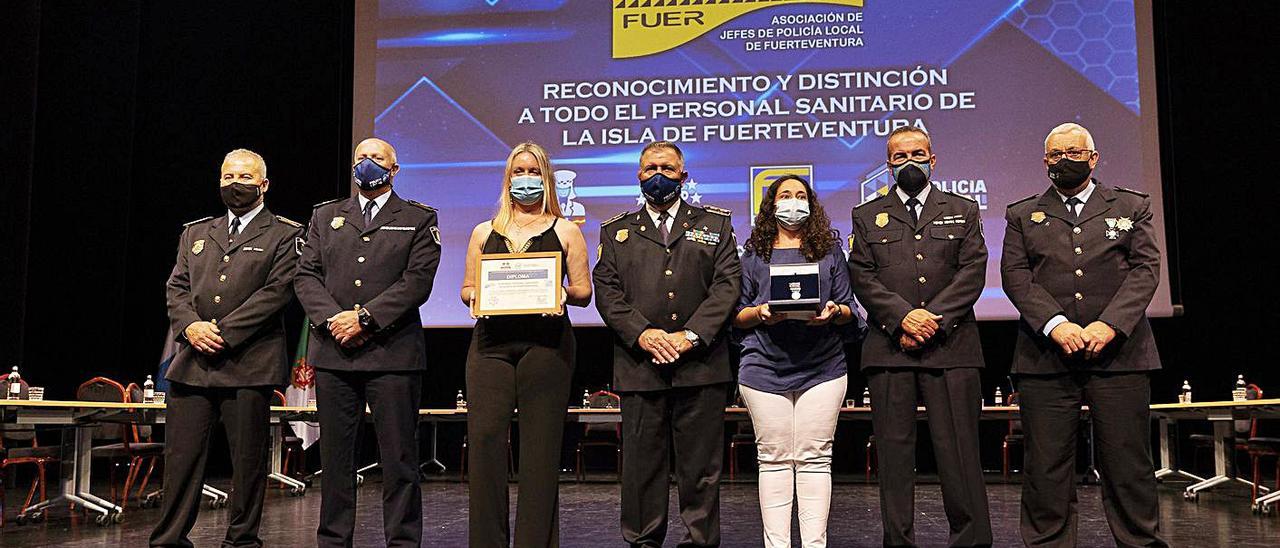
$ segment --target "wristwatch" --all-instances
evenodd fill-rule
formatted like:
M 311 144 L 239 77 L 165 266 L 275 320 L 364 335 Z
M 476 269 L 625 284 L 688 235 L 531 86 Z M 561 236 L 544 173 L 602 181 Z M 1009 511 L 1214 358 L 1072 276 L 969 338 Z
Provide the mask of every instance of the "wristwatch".
M 700 340 L 697 334 L 690 330 L 686 329 L 684 332 L 684 337 L 691 345 L 696 346 Z
M 373 323 L 373 319 L 367 308 L 361 308 L 357 311 L 358 321 L 359 325 L 363 328 L 369 328 Z

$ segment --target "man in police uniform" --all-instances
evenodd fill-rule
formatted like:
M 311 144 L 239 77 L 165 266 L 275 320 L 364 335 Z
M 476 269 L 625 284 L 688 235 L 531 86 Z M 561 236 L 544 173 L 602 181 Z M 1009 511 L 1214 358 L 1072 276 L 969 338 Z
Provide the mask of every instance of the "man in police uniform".
M 323 474 L 318 546 L 351 546 L 355 522 L 355 461 L 366 404 L 371 409 L 383 473 L 383 523 L 387 546 L 420 546 L 422 530 L 421 493 L 418 478 L 418 411 L 426 351 L 418 308 L 428 299 L 441 255 L 436 210 L 417 202 L 403 200 L 392 191 L 392 180 L 399 169 L 394 148 L 380 139 L 365 139 L 354 149 L 353 178 L 359 192 L 355 197 L 318 204 L 313 213 L 294 286 L 311 324 L 307 360 L 316 368 Z
M 216 421 L 224 423 L 232 455 L 233 484 L 224 546 L 263 546 L 258 534 L 268 469 L 269 413 L 273 388 L 285 384 L 289 370 L 282 310 L 293 298 L 292 284 L 297 264 L 301 224 L 270 213 L 263 201 L 269 186 L 264 160 L 254 152 L 240 148 L 226 155 L 221 167 L 220 192 L 228 213 L 187 223 L 180 239 L 176 264 L 167 283 L 167 303 L 172 331 L 178 334 L 179 349 L 165 375 L 171 384 L 167 397 L 164 490 L 161 516 L 150 538 L 151 546 L 193 546 L 188 535 L 197 517 L 211 432 Z
M 599 259 L 593 273 L 597 307 L 606 324 L 615 331 L 613 384 L 620 393 L 624 434 L 621 515 L 624 540 L 634 546 L 661 546 L 666 534 L 670 462 L 667 454 L 673 447 L 681 517 L 688 530 L 680 546 L 715 546 L 719 544 L 719 486 L 723 448 L 723 415 L 732 379 L 725 328 L 739 296 L 741 271 L 729 211 L 710 206 L 696 207 L 681 200 L 681 188 L 688 176 L 680 149 L 670 142 L 654 142 L 643 149 L 638 175 L 647 205 L 639 211 L 618 216 L 602 224 Z
M 896 182 L 887 194 L 854 208 L 849 265 L 853 291 L 868 312 L 870 329 L 862 349 L 861 366 L 867 373 L 872 402 L 873 428 L 877 443 L 884 545 L 892 546 L 914 545 L 914 498 L 917 400 L 922 395 L 927 412 L 952 546 L 981 546 L 993 543 L 979 451 L 978 428 L 981 400 L 980 368 L 985 365 L 973 308 L 984 288 L 987 257 L 978 205 L 969 199 L 933 187 L 929 179 L 936 161 L 927 132 L 909 125 L 892 132 L 887 143 L 888 164 Z
M 1004 290 L 1022 316 L 1012 366 L 1020 399 L 1026 445 L 1021 518 L 1021 535 L 1027 546 L 1075 546 L 1076 540 L 1075 458 L 1081 404 L 1090 406 L 1105 511 L 1116 543 L 1121 546 L 1166 546 L 1159 534 L 1159 518 L 1149 432 L 1150 373 L 1161 365 L 1145 312 L 1158 285 L 1160 262 L 1148 196 L 1132 190 L 1105 187 L 1090 177 L 1100 157 L 1088 130 L 1069 122 L 1053 129 L 1045 141 L 1045 161 L 1052 186 L 1044 192 L 1009 205 L 1001 268 Z

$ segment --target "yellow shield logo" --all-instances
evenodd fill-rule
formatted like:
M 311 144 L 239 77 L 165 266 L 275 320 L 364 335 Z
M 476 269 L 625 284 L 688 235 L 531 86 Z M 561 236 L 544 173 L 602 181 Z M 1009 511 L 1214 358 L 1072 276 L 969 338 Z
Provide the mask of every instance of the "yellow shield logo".
M 201 239 L 194 242 L 191 250 L 193 254 L 198 255 L 202 252 L 204 248 L 205 240 Z
M 1036 211 L 1031 214 L 1030 219 L 1033 222 L 1038 224 L 1044 222 L 1046 218 L 1046 214 L 1042 211 Z
M 886 227 L 889 221 L 889 218 L 887 213 L 881 212 L 876 215 L 875 222 L 876 226 L 881 228 Z
M 344 226 L 345 222 L 345 218 L 340 216 L 333 218 L 330 224 L 331 227 L 336 230 Z
M 624 242 L 628 239 L 629 235 L 629 229 L 620 229 L 615 235 L 615 240 L 620 243 Z

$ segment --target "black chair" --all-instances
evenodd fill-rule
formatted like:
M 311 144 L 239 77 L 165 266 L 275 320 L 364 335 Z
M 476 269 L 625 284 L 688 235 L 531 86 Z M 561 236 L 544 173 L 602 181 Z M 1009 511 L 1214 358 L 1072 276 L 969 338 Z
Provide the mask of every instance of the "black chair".
M 620 423 L 584 423 L 583 428 L 583 435 L 577 444 L 575 452 L 576 466 L 575 471 L 577 481 L 583 481 L 585 474 L 583 455 L 584 449 L 590 447 L 602 447 L 611 448 L 615 451 L 617 471 L 621 474 L 622 458 L 621 448 L 622 440 Z M 616 394 L 602 390 L 588 396 L 589 408 L 606 409 L 620 408 L 620 397 Z
M 46 470 L 49 465 L 60 461 L 60 446 L 39 446 L 34 426 L 5 425 L 0 427 L 0 478 L 4 478 L 10 468 L 28 464 L 34 467 L 35 473 L 21 509 L 30 507 L 38 489 L 40 497 L 38 503 L 47 500 L 46 491 L 47 482 Z M 45 516 L 43 510 L 27 515 L 20 512 L 15 519 L 20 526 L 28 520 L 39 521 Z M 3 482 L 0 482 L 0 528 L 5 524 L 4 508 L 5 502 Z M 20 399 L 28 399 L 28 384 L 24 381 L 20 381 Z M 8 394 L 10 384 L 6 378 L 0 382 L 3 393 Z
M 1233 429 L 1223 441 L 1228 454 L 1227 471 L 1228 475 L 1233 477 L 1237 476 L 1238 467 L 1236 461 L 1238 455 L 1249 454 L 1249 442 L 1256 420 L 1243 419 L 1233 421 Z M 1207 451 L 1211 454 L 1215 451 L 1213 434 L 1192 434 L 1187 437 L 1193 444 L 1192 461 L 1193 469 L 1199 470 L 1199 456 L 1201 452 Z M 1246 400 L 1253 400 L 1261 398 L 1262 390 L 1256 385 L 1250 384 L 1246 389 Z

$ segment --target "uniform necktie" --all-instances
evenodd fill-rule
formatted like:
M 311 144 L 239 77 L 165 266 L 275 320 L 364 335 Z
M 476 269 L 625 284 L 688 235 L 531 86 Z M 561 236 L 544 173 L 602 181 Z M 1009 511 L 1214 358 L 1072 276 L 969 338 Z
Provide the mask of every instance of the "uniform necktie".
M 1079 218 L 1079 211 L 1078 206 L 1084 203 L 1083 201 L 1076 197 L 1070 197 L 1066 202 L 1068 208 L 1075 218 Z
M 229 243 L 233 243 L 237 234 L 239 233 L 240 225 L 240 217 L 233 217 L 232 221 L 230 225 L 228 241 Z
M 365 228 L 368 228 L 371 224 L 373 216 L 373 212 L 376 202 L 370 199 L 365 205 L 363 212 L 363 220 Z
M 670 217 L 667 211 L 661 211 L 658 217 L 658 230 L 664 245 L 668 245 L 669 231 L 667 225 L 667 221 Z
M 910 213 L 912 221 L 913 226 L 918 224 L 919 216 L 917 208 L 921 203 L 917 198 L 913 197 L 907 200 L 906 205 Z

